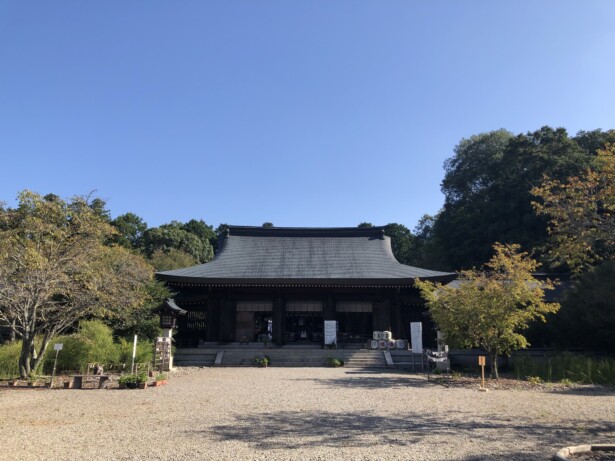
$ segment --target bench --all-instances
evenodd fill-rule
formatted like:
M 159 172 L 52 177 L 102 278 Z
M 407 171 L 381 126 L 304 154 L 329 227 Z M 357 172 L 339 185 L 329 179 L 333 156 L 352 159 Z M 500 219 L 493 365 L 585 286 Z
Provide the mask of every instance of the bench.
M 109 381 L 110 376 L 106 375 L 73 375 L 73 389 L 82 389 L 84 384 L 91 383 L 95 385 L 95 388 L 101 389 L 105 389 Z

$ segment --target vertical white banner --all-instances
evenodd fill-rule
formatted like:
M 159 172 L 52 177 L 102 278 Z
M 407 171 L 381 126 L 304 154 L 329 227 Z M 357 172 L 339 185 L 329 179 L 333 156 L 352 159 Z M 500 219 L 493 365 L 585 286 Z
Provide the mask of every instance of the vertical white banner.
M 337 343 L 337 321 L 326 320 L 324 323 L 324 345 L 332 345 Z
M 411 348 L 413 353 L 423 353 L 422 330 L 422 322 L 410 322 L 411 342 Z

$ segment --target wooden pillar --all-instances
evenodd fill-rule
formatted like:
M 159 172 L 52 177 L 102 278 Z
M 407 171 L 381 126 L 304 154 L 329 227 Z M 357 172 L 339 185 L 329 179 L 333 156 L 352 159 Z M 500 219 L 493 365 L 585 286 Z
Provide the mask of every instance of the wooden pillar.
M 273 304 L 273 313 L 272 317 L 273 323 L 272 339 L 273 343 L 279 346 L 283 344 L 284 331 L 285 311 L 285 300 L 281 297 L 283 296 L 279 296 L 274 299 Z
M 211 342 L 216 342 L 221 340 L 220 335 L 220 320 L 221 304 L 222 300 L 217 297 L 210 297 L 208 300 L 208 321 L 206 333 L 206 341 Z
M 220 337 L 219 341 L 224 342 L 231 342 L 235 340 L 236 302 L 234 299 L 225 298 L 221 304 L 220 321 Z
M 403 333 L 403 328 L 401 312 L 401 303 L 398 289 L 397 292 L 391 295 L 390 300 L 390 324 L 393 338 L 400 339 L 406 338 Z
M 323 321 L 328 320 L 336 320 L 336 316 L 335 303 L 332 297 L 329 294 L 323 301 Z

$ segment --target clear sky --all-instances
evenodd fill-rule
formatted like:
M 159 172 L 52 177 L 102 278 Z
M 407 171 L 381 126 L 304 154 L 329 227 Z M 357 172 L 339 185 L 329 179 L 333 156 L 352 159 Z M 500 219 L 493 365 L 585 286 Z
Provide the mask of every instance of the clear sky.
M 0 0 L 0 199 L 14 206 L 17 192 L 26 189 L 68 197 L 96 190 L 115 216 L 132 210 L 153 226 L 174 220 L 202 219 L 216 227 L 219 223 L 259 225 L 268 220 L 279 226 L 354 226 L 365 220 L 381 225 L 395 221 L 412 228 L 424 213 L 435 214 L 444 202 L 440 187 L 444 161 L 462 138 L 502 127 L 519 134 L 547 125 L 567 128 L 572 135 L 580 130 L 615 128 L 615 0 L 444 1 L 286 1 L 16 1 Z

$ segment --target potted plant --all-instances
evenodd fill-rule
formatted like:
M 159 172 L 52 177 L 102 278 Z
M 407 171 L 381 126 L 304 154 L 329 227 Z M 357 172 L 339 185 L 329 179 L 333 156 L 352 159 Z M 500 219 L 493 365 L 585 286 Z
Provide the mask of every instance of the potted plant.
M 167 383 L 167 378 L 166 374 L 162 373 L 160 373 L 155 377 L 154 386 L 157 387 L 164 385 Z
M 136 389 L 137 387 L 137 376 L 134 374 L 128 374 L 120 377 L 118 382 L 119 384 L 120 389 Z
M 148 377 L 146 372 L 141 372 L 143 373 L 139 373 L 136 377 L 136 382 L 139 389 L 143 389 L 147 388 L 147 385 Z

